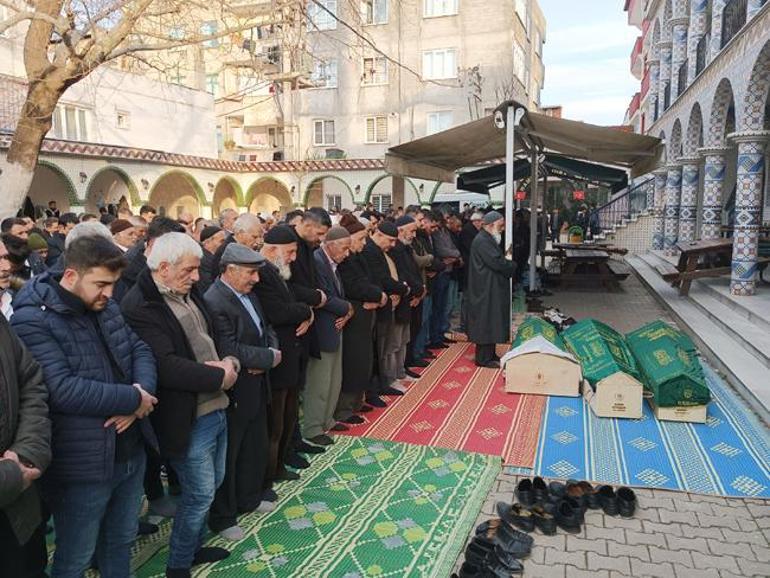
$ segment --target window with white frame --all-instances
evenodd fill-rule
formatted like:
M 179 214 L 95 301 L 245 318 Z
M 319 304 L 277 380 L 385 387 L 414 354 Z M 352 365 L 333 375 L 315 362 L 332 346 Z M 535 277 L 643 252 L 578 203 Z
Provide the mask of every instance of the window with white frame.
M 437 111 L 435 112 L 428 113 L 427 118 L 427 135 L 431 135 L 451 128 L 453 121 L 453 111 Z
M 529 0 L 515 0 L 515 10 L 519 18 L 524 26 L 528 34 L 529 32 L 529 26 L 528 4 Z
M 459 0 L 424 0 L 424 17 L 432 17 L 452 15 L 456 15 L 458 12 L 458 6 Z
M 316 88 L 337 88 L 338 70 L 338 63 L 336 58 L 330 58 L 332 59 L 320 60 L 314 60 L 313 65 L 313 71 L 311 75 L 311 79 Z
M 337 28 L 337 0 L 310 0 L 307 11 L 308 17 L 308 31 L 319 30 L 332 30 Z
M 388 142 L 388 121 L 387 116 L 383 115 L 368 117 L 365 120 L 366 127 L 365 136 L 365 142 L 368 144 L 379 144 Z
M 334 211 L 338 210 L 342 208 L 342 194 L 326 194 L 326 205 L 327 211 Z
M 375 194 L 370 197 L 370 202 L 372 203 L 374 210 L 381 213 L 385 213 L 391 209 L 392 203 L 392 194 Z
M 386 58 L 382 57 L 363 58 L 363 69 L 362 84 L 367 85 L 371 85 L 388 84 L 388 63 Z
M 320 120 L 313 120 L 313 142 L 314 146 L 330 146 L 335 144 L 335 124 L 334 120 Z
M 116 124 L 117 128 L 126 130 L 130 128 L 130 112 L 122 110 L 116 110 Z
M 217 21 L 206 21 L 201 24 L 201 35 L 205 37 L 213 36 L 217 34 L 218 28 Z M 219 38 L 210 38 L 203 41 L 202 44 L 204 48 L 215 48 L 219 46 Z
M 212 95 L 216 98 L 218 93 L 219 82 L 219 78 L 218 74 L 206 74 L 206 91 Z
M 446 49 L 441 49 L 423 52 L 423 77 L 426 79 L 441 79 L 456 78 L 457 74 L 457 68 L 456 51 L 453 47 Z
M 75 141 L 88 141 L 88 119 L 89 111 L 85 109 L 73 106 L 65 105 L 58 105 L 55 110 L 52 117 L 52 125 L 51 132 L 54 138 L 58 138 Z
M 385 24 L 388 20 L 388 0 L 361 0 L 361 16 L 363 24 L 370 25 Z

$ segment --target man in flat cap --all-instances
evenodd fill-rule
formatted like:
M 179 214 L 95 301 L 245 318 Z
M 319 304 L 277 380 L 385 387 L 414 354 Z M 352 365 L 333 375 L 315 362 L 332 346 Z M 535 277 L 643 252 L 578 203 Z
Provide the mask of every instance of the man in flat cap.
M 270 229 L 265 236 L 262 254 L 268 262 L 260 271 L 260 281 L 253 288 L 259 299 L 268 322 L 277 335 L 282 356 L 282 363 L 271 370 L 269 376 L 272 398 L 270 417 L 268 477 L 270 481 L 297 479 L 299 475 L 286 469 L 285 464 L 294 428 L 298 420 L 298 396 L 301 383 L 300 360 L 303 354 L 301 339 L 308 331 L 314 320 L 312 307 L 296 299 L 287 282 L 291 277 L 291 264 L 297 257 L 297 237 L 292 228 L 286 225 L 279 225 Z
M 313 255 L 317 277 L 321 289 L 327 297 L 326 303 L 316 310 L 315 326 L 321 358 L 311 357 L 308 364 L 307 379 L 303 396 L 304 438 L 317 445 L 328 445 L 334 441 L 324 433 L 330 430 L 343 431 L 349 429 L 343 424 L 337 424 L 334 415 L 342 384 L 342 344 L 341 333 L 353 313 L 352 305 L 345 299 L 342 281 L 336 267 L 350 255 L 350 235 L 344 227 L 334 226 L 329 229 L 321 246 Z
M 468 338 L 476 347 L 475 362 L 478 367 L 499 367 L 499 360 L 495 352 L 495 344 L 506 343 L 510 338 L 510 314 L 511 302 L 510 281 L 515 271 L 515 264 L 505 257 L 500 247 L 500 242 L 505 223 L 503 215 L 496 211 L 491 211 L 483 217 L 481 229 L 472 242 L 468 267 L 468 278 L 467 299 L 469 315 L 467 320 L 468 326 Z
M 210 510 L 208 524 L 212 531 L 217 532 L 225 539 L 236 541 L 243 539 L 244 533 L 237 523 L 238 514 L 257 510 L 269 485 L 266 481 L 269 448 L 268 421 L 269 388 L 267 377 L 269 371 L 282 361 L 277 337 L 268 324 L 258 298 L 251 290 L 260 280 L 260 268 L 267 262 L 261 254 L 238 243 L 231 243 L 226 248 L 220 261 L 220 276 L 207 291 L 204 298 L 211 314 L 216 346 L 220 357 L 232 356 L 240 360 L 240 370 L 234 387 L 226 392 L 231 401 L 227 408 L 228 439 L 224 481 L 218 489 Z

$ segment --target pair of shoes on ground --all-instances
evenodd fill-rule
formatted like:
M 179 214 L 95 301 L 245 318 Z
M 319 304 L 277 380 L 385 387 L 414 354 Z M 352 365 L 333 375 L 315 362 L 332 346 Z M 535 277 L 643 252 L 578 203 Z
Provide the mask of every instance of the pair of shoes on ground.
M 476 529 L 475 534 L 465 551 L 465 559 L 457 578 L 508 578 L 513 575 L 523 573 L 523 567 L 520 560 L 530 555 L 534 538 L 524 533 L 519 531 L 500 519 L 493 519 L 480 524 Z
M 553 307 L 543 310 L 543 318 L 556 328 L 560 332 L 575 324 L 577 322 L 574 318 L 565 316 L 558 308 Z
M 612 516 L 633 517 L 637 504 L 636 494 L 628 487 L 621 487 L 616 490 L 610 485 L 604 485 L 594 486 L 586 481 L 569 480 L 565 483 L 555 481 L 548 484 L 549 495 L 559 498 L 567 497 L 577 501 L 582 508 L 601 509 L 607 515 Z M 528 487 L 524 479 L 517 488 L 524 483 L 523 488 Z M 536 478 L 532 482 L 534 488 L 535 482 Z

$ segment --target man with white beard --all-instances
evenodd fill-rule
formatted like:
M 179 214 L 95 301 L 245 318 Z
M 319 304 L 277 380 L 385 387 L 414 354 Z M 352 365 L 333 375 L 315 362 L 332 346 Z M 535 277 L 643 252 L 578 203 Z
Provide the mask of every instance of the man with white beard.
M 504 256 L 500 243 L 505 224 L 503 215 L 496 211 L 491 211 L 484 216 L 481 229 L 472 242 L 468 267 L 467 306 L 472 314 L 468 316 L 468 339 L 476 345 L 475 362 L 478 367 L 499 367 L 499 359 L 495 353 L 495 344 L 508 342 L 510 338 L 510 316 L 511 302 L 510 281 L 515 271 L 515 264 Z
M 301 384 L 300 361 L 302 353 L 301 337 L 307 333 L 314 320 L 313 309 L 308 305 L 296 300 L 287 283 L 291 276 L 291 263 L 296 259 L 298 240 L 292 228 L 286 225 L 278 225 L 269 230 L 265 236 L 261 253 L 269 262 L 260 269 L 260 280 L 252 290 L 258 297 L 268 322 L 277 334 L 282 355 L 282 363 L 271 370 L 269 376 L 272 393 L 271 410 L 270 447 L 267 474 L 268 481 L 298 479 L 299 475 L 286 469 L 285 462 L 291 443 L 293 430 L 298 419 L 298 397 Z

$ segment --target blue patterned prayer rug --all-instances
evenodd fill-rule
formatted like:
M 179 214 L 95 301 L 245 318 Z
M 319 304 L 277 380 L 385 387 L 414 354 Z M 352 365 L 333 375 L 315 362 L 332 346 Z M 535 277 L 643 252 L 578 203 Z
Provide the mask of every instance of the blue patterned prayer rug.
M 704 364 L 704 370 L 713 401 L 709 404 L 707 424 L 696 424 L 656 420 L 646 402 L 643 417 L 639 420 L 598 418 L 581 398 L 550 397 L 544 413 L 534 469 L 506 468 L 506 473 L 543 476 L 550 478 L 573 478 L 611 484 L 679 490 L 697 493 L 744 497 L 770 497 L 770 434 L 751 411 L 712 369 Z

